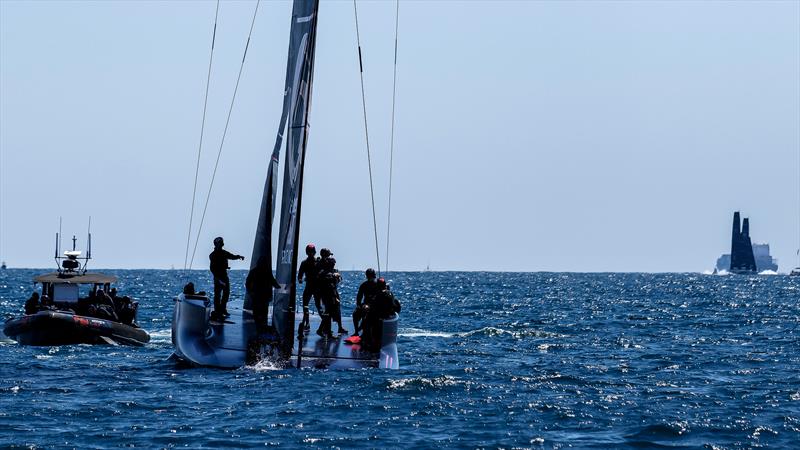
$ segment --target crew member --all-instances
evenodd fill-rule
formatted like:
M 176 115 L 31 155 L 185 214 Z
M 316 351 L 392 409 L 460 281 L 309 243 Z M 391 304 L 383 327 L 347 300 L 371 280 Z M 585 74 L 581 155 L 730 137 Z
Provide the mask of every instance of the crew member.
M 280 288 L 281 286 L 274 277 L 271 270 L 267 265 L 259 264 L 255 268 L 251 269 L 247 277 L 245 285 L 248 292 L 253 300 L 252 307 L 254 321 L 259 332 L 267 331 L 268 315 L 268 308 L 273 296 L 273 288 Z
M 30 298 L 26 302 L 24 306 L 25 314 L 27 315 L 36 314 L 39 310 L 39 296 L 38 292 L 33 292 Z
M 230 292 L 230 283 L 228 275 L 228 260 L 244 260 L 245 258 L 240 255 L 235 255 L 223 249 L 224 241 L 222 237 L 218 237 L 213 240 L 214 245 L 214 249 L 209 256 L 210 260 L 210 270 L 214 278 L 214 310 L 211 316 L 212 319 L 222 321 L 225 317 L 229 316 L 226 307 Z
M 384 278 L 377 279 L 377 292 L 372 302 L 369 306 L 365 321 L 368 328 L 364 330 L 362 341 L 364 346 L 371 351 L 376 351 L 381 348 L 382 328 L 382 320 L 390 318 L 392 315 L 401 311 L 401 306 L 390 290 Z
M 362 282 L 358 290 L 356 300 L 356 306 L 352 315 L 354 327 L 354 332 L 353 336 L 357 336 L 362 329 L 364 324 L 363 321 L 365 317 L 368 306 L 372 301 L 377 292 L 376 273 L 374 269 L 369 268 L 365 271 L 366 281 Z
M 321 257 L 318 263 L 318 291 L 324 307 L 325 312 L 322 316 L 322 322 L 317 332 L 320 336 L 332 337 L 331 320 L 338 322 L 338 334 L 346 334 L 348 331 L 342 327 L 341 319 L 340 298 L 338 291 L 337 286 L 341 279 L 341 276 L 335 267 L 336 262 L 332 254 L 329 249 L 323 248 L 320 252 Z
M 309 243 L 305 250 L 307 258 L 301 262 L 298 271 L 298 282 L 302 284 L 305 276 L 305 285 L 302 296 L 303 308 L 303 314 L 302 325 L 305 332 L 310 331 L 309 305 L 311 297 L 314 297 L 316 308 L 319 313 L 321 309 L 319 296 L 317 292 L 317 287 L 318 265 L 319 259 L 315 257 L 316 253 L 316 249 L 314 243 Z

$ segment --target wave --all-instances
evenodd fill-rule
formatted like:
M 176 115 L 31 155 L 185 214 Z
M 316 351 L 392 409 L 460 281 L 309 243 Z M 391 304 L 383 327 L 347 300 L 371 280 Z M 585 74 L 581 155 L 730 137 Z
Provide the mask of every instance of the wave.
M 457 335 L 457 333 L 447 332 L 428 331 L 428 330 L 413 328 L 405 328 L 407 329 L 402 329 L 398 332 L 398 336 L 411 338 L 418 337 L 434 337 L 449 338 L 453 337 Z
M 171 329 L 161 329 L 163 330 L 148 331 L 149 335 L 150 335 L 151 343 L 171 343 Z
M 268 371 L 284 370 L 286 368 L 268 358 L 264 358 L 255 364 L 250 366 L 245 366 L 246 370 L 247 369 L 253 370 L 257 372 Z
M 779 274 L 775 271 L 771 270 L 765 270 L 760 272 L 759 271 L 758 275 L 777 275 Z
M 434 331 L 412 328 L 401 329 L 398 335 L 402 337 L 414 338 L 418 337 L 461 338 L 465 337 L 482 336 L 494 337 L 499 336 L 508 336 L 519 339 L 521 338 L 532 337 L 540 338 L 545 337 L 563 337 L 565 336 L 540 330 L 531 329 L 519 331 L 511 331 L 496 327 L 487 326 L 481 328 L 463 332 L 452 332 Z
M 468 384 L 468 382 L 449 375 L 444 375 L 436 377 L 419 377 L 396 379 L 392 379 L 388 380 L 387 388 L 393 390 L 412 388 L 442 388 Z

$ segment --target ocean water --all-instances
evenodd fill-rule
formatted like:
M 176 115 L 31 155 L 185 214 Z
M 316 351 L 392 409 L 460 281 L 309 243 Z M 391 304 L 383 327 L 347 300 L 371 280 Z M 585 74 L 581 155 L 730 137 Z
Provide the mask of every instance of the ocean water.
M 266 364 L 231 371 L 179 368 L 166 360 L 171 353 L 170 330 L 172 299 L 187 279 L 181 271 L 117 271 L 120 291 L 140 301 L 140 324 L 151 333 L 152 342 L 144 348 L 85 346 L 42 348 L 20 346 L 7 339 L 0 340 L 0 446 L 102 448 L 127 446 L 151 448 L 173 447 L 458 448 L 588 448 L 649 447 L 708 448 L 800 448 L 800 276 L 717 276 L 694 274 L 451 273 L 391 273 L 387 276 L 403 306 L 399 344 L 402 370 L 280 370 Z M 18 314 L 32 287 L 33 270 L 0 270 L 0 315 L 7 317 Z M 350 306 L 361 275 L 346 272 L 341 291 Z M 201 289 L 211 286 L 207 274 L 199 271 L 190 275 Z M 239 298 L 244 272 L 233 272 L 234 298 Z

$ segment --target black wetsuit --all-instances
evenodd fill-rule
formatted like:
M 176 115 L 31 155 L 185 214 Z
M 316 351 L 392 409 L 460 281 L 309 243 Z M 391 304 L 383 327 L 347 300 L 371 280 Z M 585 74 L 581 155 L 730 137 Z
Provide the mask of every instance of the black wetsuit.
M 226 307 L 230 292 L 230 283 L 227 271 L 229 269 L 228 264 L 228 260 L 242 259 L 239 255 L 235 255 L 221 248 L 215 248 L 213 252 L 209 255 L 210 263 L 210 270 L 214 278 L 214 316 L 219 319 L 222 314 L 227 313 Z
M 245 285 L 248 292 L 253 300 L 252 305 L 253 316 L 258 330 L 266 330 L 266 326 L 268 322 L 268 308 L 273 296 L 272 288 L 281 288 L 268 266 L 261 266 L 251 269 L 247 277 Z
M 353 312 L 354 335 L 355 333 L 357 335 L 364 325 L 362 322 L 366 315 L 366 305 L 369 305 L 373 300 L 378 291 L 378 288 L 375 279 L 366 279 L 359 287 L 356 299 L 356 307 Z
M 319 295 L 317 291 L 318 265 L 320 259 L 310 256 L 301 262 L 298 271 L 298 282 L 302 282 L 305 276 L 305 284 L 302 297 L 303 307 L 303 324 L 306 328 L 309 323 L 309 302 L 313 295 L 318 313 L 321 313 L 321 307 Z
M 320 259 L 317 266 L 318 268 L 317 291 L 324 307 L 324 311 L 321 315 L 322 319 L 321 324 L 317 332 L 318 334 L 327 335 L 332 335 L 331 324 L 332 319 L 337 321 L 341 328 L 341 317 L 340 308 L 337 308 L 339 301 L 339 296 L 337 286 L 340 276 L 335 267 L 335 258 L 329 257 Z
M 394 296 L 388 288 L 377 292 L 371 304 L 368 312 L 365 318 L 365 330 L 363 340 L 365 347 L 372 351 L 376 351 L 381 348 L 382 332 L 382 320 L 390 317 L 395 313 L 399 313 L 401 309 L 400 303 Z

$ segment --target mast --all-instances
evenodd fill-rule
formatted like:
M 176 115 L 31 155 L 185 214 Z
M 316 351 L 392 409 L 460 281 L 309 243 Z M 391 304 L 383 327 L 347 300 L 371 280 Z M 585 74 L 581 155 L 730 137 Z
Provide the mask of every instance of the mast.
M 272 322 L 280 338 L 283 353 L 290 353 L 294 336 L 294 324 L 297 259 L 304 164 L 309 127 L 308 118 L 311 100 L 318 6 L 318 0 L 294 0 L 287 70 L 287 87 L 284 100 L 284 111 L 288 123 L 280 221 L 279 228 L 276 279 L 282 288 L 275 290 Z M 260 239 L 268 242 L 271 237 L 271 217 L 262 217 L 259 223 L 259 232 L 256 239 L 257 246 Z M 265 206 L 270 207 L 269 214 L 274 214 L 274 200 L 276 183 L 268 177 L 265 195 L 272 196 L 262 202 L 262 214 Z M 258 250 L 254 247 L 254 264 L 271 263 L 270 255 L 256 254 Z M 270 169 L 277 169 L 277 154 L 273 153 Z M 269 230 L 269 234 L 263 233 L 262 226 Z

